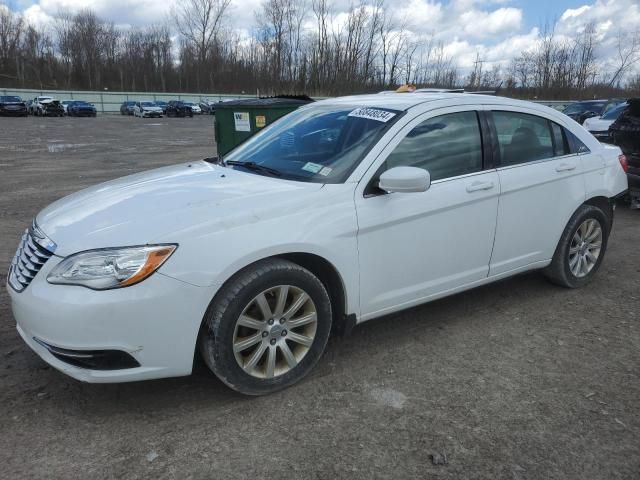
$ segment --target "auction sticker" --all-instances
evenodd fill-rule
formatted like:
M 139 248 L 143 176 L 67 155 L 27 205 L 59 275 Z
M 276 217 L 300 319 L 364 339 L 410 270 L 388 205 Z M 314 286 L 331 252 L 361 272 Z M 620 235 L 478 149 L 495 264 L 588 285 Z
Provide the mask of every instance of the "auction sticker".
M 323 167 L 322 165 L 313 163 L 311 162 L 307 162 L 301 169 L 312 173 L 318 173 Z
M 375 108 L 365 107 L 355 109 L 348 114 L 349 117 L 355 117 L 362 118 L 379 121 L 385 123 L 392 119 L 396 114 L 388 111 Z

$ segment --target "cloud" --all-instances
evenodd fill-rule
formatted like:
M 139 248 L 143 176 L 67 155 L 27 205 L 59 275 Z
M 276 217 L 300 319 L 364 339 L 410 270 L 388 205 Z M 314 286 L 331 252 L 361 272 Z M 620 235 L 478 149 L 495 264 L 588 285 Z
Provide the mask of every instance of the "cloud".
M 522 10 L 510 7 L 508 8 L 500 8 L 492 12 L 472 10 L 463 13 L 459 18 L 464 32 L 473 37 L 483 38 L 505 33 L 513 33 L 519 31 L 522 23 Z

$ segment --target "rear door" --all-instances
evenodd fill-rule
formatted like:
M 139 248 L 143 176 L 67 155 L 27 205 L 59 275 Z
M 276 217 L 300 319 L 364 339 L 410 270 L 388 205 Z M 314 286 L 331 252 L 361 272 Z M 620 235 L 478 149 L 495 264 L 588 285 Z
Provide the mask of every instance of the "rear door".
M 522 109 L 499 108 L 489 115 L 494 132 L 494 138 L 499 146 L 497 165 L 501 188 L 495 243 L 490 266 L 490 276 L 531 267 L 551 259 L 564 227 L 575 210 L 585 200 L 585 189 L 582 163 L 578 152 L 572 153 L 569 143 L 568 132 L 558 124 L 536 114 Z

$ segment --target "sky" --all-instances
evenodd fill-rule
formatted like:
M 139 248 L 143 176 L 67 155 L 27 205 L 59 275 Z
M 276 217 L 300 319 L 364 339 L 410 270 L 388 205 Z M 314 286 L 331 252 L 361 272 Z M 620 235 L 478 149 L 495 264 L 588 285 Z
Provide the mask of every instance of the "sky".
M 397 19 L 405 19 L 409 31 L 418 39 L 433 36 L 444 44 L 446 53 L 453 57 L 462 68 L 470 68 L 478 52 L 488 67 L 496 63 L 504 65 L 512 58 L 533 44 L 541 25 L 555 22 L 557 35 L 568 37 L 580 32 L 586 23 L 595 22 L 599 53 L 606 62 L 616 54 L 617 37 L 621 31 L 630 32 L 640 30 L 640 0 L 387 0 L 386 4 Z M 72 11 L 89 6 L 100 16 L 119 25 L 144 25 L 160 22 L 166 19 L 173 3 L 180 0 L 0 0 L 16 11 L 23 12 L 32 22 L 42 22 L 62 10 Z M 259 11 L 262 0 L 233 0 L 228 15 L 232 28 L 245 33 L 250 32 L 256 26 L 255 11 Z M 354 0 L 330 0 L 338 13 L 334 22 L 339 23 Z

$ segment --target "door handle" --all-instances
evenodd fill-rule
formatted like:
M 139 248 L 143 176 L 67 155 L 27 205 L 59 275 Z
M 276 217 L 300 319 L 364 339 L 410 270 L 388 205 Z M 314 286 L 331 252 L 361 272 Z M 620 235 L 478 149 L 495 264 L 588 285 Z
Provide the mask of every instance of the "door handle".
M 467 186 L 466 189 L 468 193 L 484 190 L 488 190 L 493 188 L 495 184 L 491 181 L 488 182 L 475 182 Z
M 559 165 L 554 169 L 558 172 L 569 171 L 576 169 L 576 164 L 574 163 L 563 163 Z

